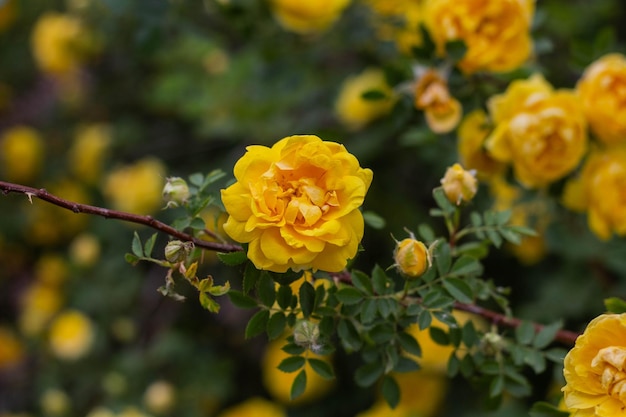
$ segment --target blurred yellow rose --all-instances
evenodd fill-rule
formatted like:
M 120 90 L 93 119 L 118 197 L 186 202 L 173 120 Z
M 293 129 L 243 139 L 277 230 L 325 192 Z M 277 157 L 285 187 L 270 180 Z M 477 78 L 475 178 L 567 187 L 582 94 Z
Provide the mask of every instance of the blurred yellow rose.
M 217 417 L 287 417 L 287 411 L 281 406 L 265 399 L 260 397 L 252 397 L 221 412 Z
M 93 266 L 99 259 L 101 250 L 98 238 L 94 235 L 88 233 L 84 233 L 75 237 L 72 241 L 69 248 L 69 255 L 72 262 L 78 266 L 85 267 Z
M 335 112 L 340 121 L 350 129 L 355 130 L 361 129 L 370 122 L 387 114 L 390 113 L 396 101 L 396 97 L 392 88 L 388 85 L 383 71 L 375 68 L 370 68 L 357 75 L 352 76 L 345 80 L 335 103 Z M 374 92 L 383 93 L 384 97 L 373 99 L 367 99 L 363 97 L 364 92 Z
M 269 0 L 271 9 L 274 16 L 280 25 L 286 30 L 302 34 L 320 33 L 330 27 L 334 22 L 338 20 L 344 10 L 350 2 L 350 0 Z
M 139 214 L 150 214 L 155 212 L 164 204 L 162 198 L 162 192 L 165 181 L 165 167 L 158 159 L 151 157 L 147 157 L 132 164 L 117 168 L 110 172 L 106 178 L 103 191 L 105 195 L 111 202 L 114 208 L 118 210 Z
M 40 397 L 40 405 L 46 416 L 60 416 L 67 415 L 71 407 L 71 400 L 66 392 L 60 389 L 54 388 L 47 388 Z
M 602 151 L 592 152 L 586 161 L 579 177 L 570 181 L 566 186 L 563 202 L 567 207 L 576 210 L 583 210 L 587 212 L 589 227 L 600 239 L 609 239 L 613 233 L 622 236 L 626 235 L 626 177 L 626 147 L 615 147 Z
M 485 140 L 491 131 L 490 122 L 486 113 L 482 110 L 474 110 L 465 116 L 461 122 L 457 131 L 458 138 L 457 145 L 457 149 L 461 164 L 468 169 L 476 171 L 478 179 L 485 180 L 491 178 L 497 174 L 502 172 L 504 168 L 504 164 L 492 158 L 486 150 L 484 146 Z
M 459 64 L 460 69 L 468 74 L 478 71 L 507 72 L 520 67 L 529 57 L 532 51 L 532 42 L 530 31 L 534 10 L 534 0 L 426 0 L 423 9 L 425 25 L 441 56 L 445 55 L 446 42 L 461 40 L 467 45 L 467 52 Z
M 110 127 L 105 124 L 93 124 L 79 128 L 77 132 L 73 143 L 68 153 L 68 160 L 70 168 L 75 176 L 86 183 L 94 186 L 100 180 L 104 161 L 106 154 L 111 142 L 111 136 Z
M 170 413 L 174 405 L 175 405 L 176 395 L 175 387 L 169 382 L 164 380 L 157 380 L 149 385 L 146 390 L 143 397 L 143 401 L 148 411 L 159 415 Z
M 577 167 L 587 148 L 586 122 L 578 99 L 572 91 L 566 90 L 554 91 L 541 75 L 537 74 L 528 79 L 514 81 L 504 93 L 492 97 L 487 103 L 495 128 L 486 140 L 485 145 L 491 156 L 500 162 L 512 163 L 517 180 L 527 188 L 536 188 L 545 186 L 564 177 Z
M 581 99 L 584 112 L 591 128 L 597 139 L 608 145 L 620 143 L 626 143 L 626 57 L 618 53 L 613 53 L 604 56 L 589 65 L 576 85 L 576 91 Z
M 78 18 L 72 15 L 53 12 L 48 12 L 39 17 L 35 25 L 31 37 L 32 50 L 35 61 L 42 71 L 57 75 L 65 75 L 79 69 L 95 46 L 93 36 Z
M 24 126 L 18 126 L 9 129 L 4 132 L 0 138 L 0 164 L 3 174 L 7 180 L 24 184 L 29 186 L 35 180 L 41 169 L 44 156 L 44 142 L 40 135 L 35 129 Z
M 58 288 L 49 286 L 39 282 L 35 282 L 27 289 L 21 297 L 21 307 L 20 314 L 18 318 L 18 325 L 21 332 L 27 336 L 35 336 L 41 333 L 52 317 L 58 312 L 61 307 L 63 302 L 63 298 L 62 294 Z
M 405 54 L 410 54 L 413 47 L 420 46 L 423 42 L 421 33 L 419 29 L 423 14 L 422 9 L 423 0 L 364 0 L 374 13 L 373 20 L 377 35 L 382 40 L 395 42 L 398 50 Z
M 384 399 L 377 400 L 371 408 L 364 412 L 358 414 L 357 417 L 432 417 L 437 415 L 441 407 L 447 391 L 448 379 L 444 374 L 437 375 L 426 372 L 418 371 L 413 372 L 399 373 L 393 375 L 399 386 L 401 395 L 399 404 L 392 410 Z
M 80 311 L 74 310 L 69 310 L 60 314 L 52 323 L 50 328 L 49 339 L 50 347 L 54 355 L 60 359 L 69 360 L 76 360 L 84 356 L 91 348 L 94 338 L 94 327 L 90 319 Z
M 453 130 L 458 124 L 462 116 L 462 108 L 461 103 L 450 94 L 447 81 L 443 74 L 436 70 L 432 69 L 428 69 L 421 72 L 418 76 L 415 86 L 414 95 L 414 104 L 417 109 L 424 111 L 425 119 L 430 129 L 436 133 L 447 133 Z
M 37 280 L 42 283 L 52 286 L 57 286 L 63 283 L 69 275 L 69 267 L 66 260 L 61 255 L 57 254 L 48 253 L 41 256 L 37 261 L 35 265 L 35 271 L 34 273 Z
M 0 325 L 0 372 L 21 362 L 24 357 L 24 346 L 13 330 L 3 325 Z
M 578 337 L 573 348 L 569 351 L 564 360 L 564 375 L 566 384 L 563 388 L 565 405 L 572 413 L 572 417 L 611 417 L 622 416 L 626 407 L 626 399 L 623 388 L 626 381 L 626 314 L 604 314 L 597 317 L 590 322 L 582 335 Z
M 277 272 L 285 272 L 290 268 L 294 270 L 312 269 L 333 272 L 341 271 L 350 259 L 355 256 L 364 231 L 364 220 L 359 208 L 363 201 L 372 179 L 372 170 L 361 168 L 357 159 L 338 143 L 323 141 L 314 135 L 297 135 L 282 139 L 270 148 L 263 146 L 249 146 L 244 156 L 235 164 L 234 173 L 237 182 L 222 191 L 222 200 L 229 217 L 223 228 L 236 242 L 249 243 L 247 256 L 257 268 Z
M 306 388 L 303 394 L 293 400 L 290 399 L 291 388 L 294 380 L 299 372 L 286 373 L 278 369 L 278 365 L 285 359 L 292 356 L 282 350 L 282 348 L 286 343 L 285 338 L 280 338 L 267 343 L 262 361 L 263 384 L 271 396 L 276 400 L 284 404 L 299 404 L 308 403 L 317 400 L 328 392 L 334 385 L 334 380 L 326 380 L 316 373 L 307 362 L 303 368 L 306 372 L 307 378 Z M 307 353 L 308 357 L 317 359 L 328 360 L 328 358 L 309 351 Z

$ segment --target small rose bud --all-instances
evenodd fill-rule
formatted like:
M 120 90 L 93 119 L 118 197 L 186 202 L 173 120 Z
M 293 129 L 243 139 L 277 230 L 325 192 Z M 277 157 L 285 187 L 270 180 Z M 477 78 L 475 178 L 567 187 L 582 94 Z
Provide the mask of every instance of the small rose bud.
M 192 242 L 185 242 L 178 240 L 173 240 L 168 243 L 165 248 L 165 257 L 168 262 L 176 263 L 184 261 L 189 255 L 194 246 Z
M 174 208 L 186 203 L 190 195 L 189 188 L 185 180 L 179 177 L 171 177 L 166 179 L 166 183 L 163 189 L 163 198 L 167 203 L 166 208 Z
M 484 353 L 492 356 L 497 354 L 506 348 L 506 340 L 500 335 L 496 331 L 491 331 L 484 334 L 480 344 L 483 352 Z
M 397 243 L 394 253 L 395 266 L 399 269 L 399 271 L 409 279 L 415 279 L 422 275 L 431 266 L 431 256 L 429 251 L 425 244 L 412 237 L 411 238 L 407 238 Z
M 319 341 L 320 335 L 319 328 L 318 324 L 307 320 L 302 319 L 297 321 L 294 327 L 294 331 L 293 335 L 294 339 L 294 343 L 298 345 L 314 351 L 318 349 L 320 345 Z
M 445 194 L 448 200 L 454 204 L 459 205 L 463 202 L 468 202 L 474 197 L 477 191 L 477 182 L 474 171 L 467 171 L 458 163 L 448 168 L 441 182 Z

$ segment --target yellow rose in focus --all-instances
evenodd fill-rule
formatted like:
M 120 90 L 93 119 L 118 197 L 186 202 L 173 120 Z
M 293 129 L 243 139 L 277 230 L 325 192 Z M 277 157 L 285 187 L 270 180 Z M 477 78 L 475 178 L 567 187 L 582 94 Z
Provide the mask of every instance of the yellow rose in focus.
M 263 384 L 271 396 L 276 400 L 284 404 L 298 404 L 309 403 L 318 399 L 326 394 L 334 385 L 334 380 L 326 380 L 316 373 L 307 362 L 303 368 L 306 372 L 307 378 L 306 388 L 302 395 L 296 398 L 292 401 L 290 397 L 291 388 L 294 380 L 300 371 L 288 373 L 278 370 L 278 365 L 285 359 L 292 356 L 282 350 L 282 347 L 287 343 L 283 337 L 269 342 L 266 347 L 262 362 Z M 327 357 L 321 356 L 308 351 L 307 356 L 316 359 L 328 360 Z
M 19 126 L 6 130 L 0 138 L 0 165 L 3 173 L 7 180 L 24 184 L 28 184 L 35 180 L 40 171 L 42 165 L 44 154 L 44 142 L 40 135 L 36 130 L 29 127 Z
M 442 187 L 445 194 L 449 201 L 456 205 L 460 205 L 461 203 L 471 201 L 477 192 L 478 188 L 478 183 L 474 173 L 475 172 L 467 171 L 458 163 L 447 169 L 444 176 L 441 180 Z
M 461 70 L 468 74 L 478 71 L 507 72 L 520 67 L 529 57 L 532 51 L 532 40 L 530 32 L 534 11 L 534 0 L 426 0 L 423 9 L 425 25 L 435 44 L 439 55 L 445 55 L 446 42 L 461 40 L 467 45 L 467 52 L 458 64 Z
M 569 351 L 564 360 L 564 375 L 566 384 L 563 388 L 565 406 L 572 412 L 571 416 L 608 417 L 622 416 L 626 407 L 626 398 L 621 390 L 626 382 L 626 314 L 604 314 L 597 317 L 590 322 L 582 335 L 578 337 L 573 348 Z
M 83 64 L 92 48 L 94 48 L 92 35 L 78 18 L 70 15 L 52 12 L 48 12 L 42 15 L 35 24 L 31 37 L 32 51 L 37 65 L 45 72 L 57 75 L 64 75 L 76 71 Z
M 626 178 L 626 148 L 622 147 L 608 149 L 603 152 L 593 152 L 586 161 L 579 178 L 565 188 L 564 204 L 572 209 L 586 210 L 590 229 L 601 239 L 609 239 L 613 233 L 622 236 L 626 235 Z
M 117 210 L 140 214 L 151 214 L 158 210 L 163 204 L 162 195 L 162 191 L 165 181 L 165 166 L 158 160 L 151 157 L 147 157 L 131 165 L 124 166 L 116 169 L 111 172 L 106 179 L 103 192 Z
M 372 179 L 372 170 L 361 168 L 357 159 L 340 144 L 326 141 L 312 135 L 298 135 L 284 138 L 270 148 L 263 146 L 249 146 L 245 155 L 235 164 L 234 173 L 237 182 L 222 191 L 222 200 L 229 217 L 223 228 L 236 242 L 249 243 L 247 256 L 257 268 L 277 272 L 285 272 L 290 268 L 294 270 L 312 269 L 333 272 L 341 271 L 346 265 L 348 260 L 355 256 L 364 231 L 364 220 L 359 208 L 363 201 Z
M 445 375 L 436 375 L 425 372 L 417 371 L 412 372 L 398 373 L 393 375 L 400 389 L 400 401 L 396 408 L 391 409 L 385 400 L 377 400 L 370 409 L 357 415 L 357 417 L 432 417 L 437 415 L 443 403 L 447 390 L 448 380 Z
M 81 127 L 78 131 L 68 155 L 68 161 L 72 171 L 77 178 L 91 185 L 95 185 L 100 180 L 102 171 L 103 164 L 106 154 L 111 142 L 111 137 L 110 126 L 103 124 L 94 124 L 87 126 Z
M 349 4 L 351 0 L 269 0 L 271 9 L 274 16 L 279 23 L 284 29 L 301 34 L 319 33 L 325 30 L 333 24 L 341 15 L 343 11 Z
M 576 91 L 581 99 L 584 112 L 592 131 L 600 141 L 608 145 L 612 145 L 620 143 L 626 143 L 626 58 L 623 54 L 613 53 L 604 56 L 594 62 L 587 68 L 576 86 Z
M 84 356 L 90 350 L 93 343 L 94 336 L 94 329 L 91 320 L 79 311 L 71 310 L 62 313 L 51 323 L 49 338 L 50 347 L 54 355 L 61 359 L 68 360 L 76 360 Z
M 380 39 L 387 41 L 394 41 L 399 51 L 407 55 L 412 53 L 412 48 L 420 46 L 423 42 L 421 33 L 419 29 L 423 17 L 422 6 L 423 0 L 365 0 L 365 3 L 371 8 L 375 15 L 373 19 L 377 34 Z
M 4 326 L 0 326 L 0 372 L 11 367 L 16 365 L 21 362 L 24 357 L 24 348 L 22 343 L 11 329 Z
M 502 162 L 512 163 L 517 180 L 527 188 L 536 188 L 545 186 L 564 177 L 577 167 L 587 148 L 586 122 L 578 99 L 572 91 L 564 90 L 554 91 L 541 75 L 537 74 L 526 80 L 518 80 L 513 82 L 504 93 L 491 98 L 488 103 L 489 109 L 495 128 L 485 142 L 486 148 L 493 158 Z
M 426 121 L 430 129 L 436 133 L 447 133 L 453 130 L 458 124 L 462 116 L 462 108 L 461 103 L 450 94 L 447 81 L 443 75 L 438 71 L 433 69 L 428 69 L 419 75 L 415 87 L 415 107 L 420 110 L 424 111 Z
M 502 172 L 504 168 L 504 164 L 492 158 L 486 150 L 484 146 L 485 140 L 491 131 L 490 122 L 486 113 L 482 110 L 474 110 L 468 114 L 461 122 L 457 131 L 458 138 L 457 145 L 457 149 L 461 164 L 468 169 L 476 171 L 478 179 L 488 179 Z
M 218 417 L 287 417 L 287 412 L 283 407 L 260 397 L 253 397 L 239 404 L 233 406 L 225 410 L 218 415 Z
M 379 69 L 370 68 L 357 75 L 351 77 L 344 81 L 340 92 L 335 104 L 335 112 L 340 121 L 352 130 L 357 130 L 362 128 L 370 122 L 391 112 L 396 100 L 393 90 L 388 84 L 383 71 Z M 382 93 L 385 97 L 374 99 L 367 99 L 363 97 L 363 94 L 370 91 L 374 91 Z

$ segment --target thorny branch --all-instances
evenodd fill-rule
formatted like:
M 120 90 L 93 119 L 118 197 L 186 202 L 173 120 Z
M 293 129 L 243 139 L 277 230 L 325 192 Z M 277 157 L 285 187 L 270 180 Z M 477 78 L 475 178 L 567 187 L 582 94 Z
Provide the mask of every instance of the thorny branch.
M 151 216 L 140 215 L 78 203 L 66 200 L 49 193 L 43 188 L 39 189 L 7 182 L 0 181 L 0 190 L 6 195 L 12 192 L 19 193 L 26 195 L 32 203 L 32 197 L 34 197 L 52 204 L 69 210 L 75 213 L 81 213 L 101 216 L 108 219 L 116 219 L 144 225 L 184 241 L 188 241 L 193 242 L 195 246 L 219 252 L 234 252 L 244 250 L 239 245 L 222 242 L 212 242 L 203 240 L 195 237 L 189 234 L 178 230 L 162 222 L 155 219 Z

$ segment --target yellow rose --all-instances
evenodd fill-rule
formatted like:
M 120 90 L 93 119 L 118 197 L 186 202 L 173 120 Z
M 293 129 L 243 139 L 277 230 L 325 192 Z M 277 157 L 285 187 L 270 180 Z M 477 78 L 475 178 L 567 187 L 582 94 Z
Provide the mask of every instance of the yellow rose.
M 422 6 L 423 0 L 365 0 L 365 2 L 371 9 L 374 13 L 373 19 L 377 35 L 380 39 L 387 41 L 394 41 L 399 51 L 405 54 L 410 54 L 413 47 L 420 46 L 423 42 L 419 26 L 422 21 Z
M 272 12 L 280 25 L 286 30 L 302 34 L 306 34 L 322 32 L 333 24 L 340 16 L 343 11 L 348 5 L 351 0 L 269 0 Z
M 490 178 L 503 171 L 504 165 L 491 157 L 484 147 L 484 143 L 491 130 L 487 114 L 482 110 L 475 110 L 466 115 L 461 123 L 457 131 L 458 136 L 457 149 L 461 164 L 471 170 L 476 170 L 478 179 L 485 179 Z
M 26 290 L 21 299 L 21 309 L 18 321 L 20 331 L 27 336 L 35 336 L 39 334 L 55 313 L 60 309 L 63 302 L 63 296 L 61 292 L 58 288 L 48 286 L 38 282 L 35 282 Z
M 405 275 L 409 279 L 415 279 L 423 274 L 431 265 L 431 256 L 425 244 L 413 238 L 407 238 L 397 243 L 394 253 L 394 257 L 395 265 L 401 273 Z
M 16 365 L 22 361 L 25 356 L 25 351 L 22 343 L 15 334 L 13 330 L 3 325 L 0 325 L 0 372 L 4 371 Z
M 68 154 L 69 164 L 73 173 L 80 179 L 86 183 L 94 185 L 100 180 L 103 163 L 108 149 L 111 142 L 111 136 L 110 127 L 105 124 L 94 124 L 81 127 L 78 131 Z
M 456 205 L 460 205 L 461 203 L 471 201 L 477 192 L 478 188 L 478 182 L 473 172 L 465 170 L 460 164 L 457 163 L 447 169 L 444 176 L 441 180 L 442 187 L 447 198 L 451 202 Z
M 538 188 L 549 184 L 564 177 L 576 168 L 585 153 L 587 146 L 586 122 L 576 95 L 572 91 L 562 90 L 554 91 L 541 75 L 537 74 L 526 80 L 518 80 L 513 82 L 504 93 L 491 98 L 488 103 L 489 109 L 495 128 L 486 140 L 485 145 L 491 156 L 496 160 L 513 164 L 515 176 L 521 184 L 528 188 Z
M 83 63 L 87 55 L 87 49 L 92 46 L 88 45 L 91 36 L 86 28 L 79 19 L 74 16 L 52 12 L 48 12 L 42 15 L 35 24 L 31 38 L 32 49 L 35 61 L 42 71 L 58 75 L 68 74 L 78 69 Z
M 333 272 L 341 271 L 350 259 L 355 256 L 364 231 L 363 216 L 359 210 L 371 182 L 373 174 L 371 170 L 361 168 L 357 159 L 340 144 L 326 141 L 312 135 L 297 135 L 282 139 L 270 148 L 263 146 L 249 146 L 245 155 L 235 164 L 234 173 L 237 182 L 222 191 L 222 200 L 229 217 L 223 228 L 236 242 L 249 243 L 247 256 L 257 268 L 277 272 L 285 272 L 290 268 L 294 270 L 312 269 Z
M 157 380 L 149 385 L 146 390 L 143 397 L 143 401 L 147 409 L 151 412 L 155 414 L 161 415 L 170 413 L 176 401 L 176 391 L 174 386 L 170 382 L 163 380 Z
M 49 339 L 50 347 L 54 355 L 65 360 L 75 360 L 84 356 L 90 349 L 92 345 L 94 337 L 94 328 L 91 320 L 80 311 L 70 310 L 59 315 L 51 324 Z
M 447 133 L 453 130 L 458 124 L 462 116 L 462 108 L 461 103 L 452 96 L 449 91 L 447 81 L 439 71 L 432 69 L 428 69 L 421 74 L 418 78 L 415 87 L 415 96 L 414 103 L 416 108 L 424 111 L 427 124 L 432 131 L 436 133 Z
M 35 265 L 35 275 L 37 280 L 42 283 L 52 286 L 59 286 L 66 280 L 69 275 L 69 266 L 65 258 L 57 254 L 43 254 L 37 261 Z
M 291 356 L 281 349 L 287 343 L 283 337 L 268 343 L 262 361 L 263 384 L 271 396 L 276 400 L 285 404 L 298 404 L 309 403 L 320 398 L 328 392 L 334 385 L 334 381 L 325 379 L 316 373 L 307 362 L 303 368 L 306 372 L 307 376 L 307 382 L 305 390 L 301 395 L 293 400 L 290 399 L 290 393 L 293 382 L 299 371 L 290 373 L 284 372 L 278 369 L 278 365 L 285 359 Z M 326 360 L 327 358 L 308 351 L 307 355 L 312 358 Z
M 482 70 L 498 72 L 512 71 L 522 65 L 529 57 L 532 51 L 532 42 L 530 30 L 534 9 L 534 0 L 426 0 L 423 11 L 425 25 L 435 44 L 440 55 L 444 56 L 446 43 L 450 41 L 461 40 L 467 45 L 467 52 L 459 64 L 460 69 L 466 73 L 471 73 Z
M 259 397 L 253 397 L 239 404 L 230 407 L 219 414 L 218 417 L 286 417 L 287 413 L 284 408 L 274 403 Z
M 133 164 L 121 167 L 114 170 L 106 178 L 103 192 L 117 210 L 140 214 L 149 214 L 155 212 L 163 204 L 162 195 L 162 191 L 164 184 L 165 167 L 159 160 L 151 157 L 147 157 Z
M 582 101 L 583 109 L 592 131 L 600 141 L 608 145 L 626 142 L 626 58 L 623 54 L 613 53 L 604 56 L 594 62 L 587 68 L 576 86 L 576 90 Z
M 577 338 L 575 345 L 567 354 L 564 360 L 564 375 L 566 384 L 563 388 L 565 405 L 572 413 L 572 417 L 609 417 L 622 416 L 626 407 L 626 396 L 624 389 L 626 382 L 626 314 L 604 314 L 597 317 L 590 322 L 582 335 Z
M 585 163 L 579 178 L 568 184 L 564 198 L 564 204 L 570 208 L 587 211 L 589 227 L 600 239 L 609 239 L 613 232 L 622 237 L 626 235 L 626 196 L 624 192 L 626 181 L 626 148 L 620 147 L 601 152 L 593 152 Z
M 5 176 L 10 181 L 18 182 L 23 184 L 27 184 L 35 180 L 41 169 L 44 155 L 44 143 L 39 133 L 33 128 L 22 126 L 18 126 L 7 130 L 0 138 L 0 163 Z
M 387 114 L 391 111 L 396 101 L 396 98 L 392 88 L 388 84 L 385 78 L 383 71 L 379 69 L 370 68 L 357 75 L 347 78 L 343 84 L 340 92 L 335 104 L 335 112 L 340 121 L 352 130 L 357 130 L 362 128 L 370 122 Z M 384 98 L 372 100 L 363 98 L 363 94 L 369 91 L 375 91 L 385 94 Z

